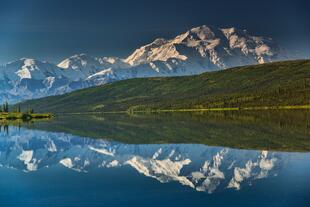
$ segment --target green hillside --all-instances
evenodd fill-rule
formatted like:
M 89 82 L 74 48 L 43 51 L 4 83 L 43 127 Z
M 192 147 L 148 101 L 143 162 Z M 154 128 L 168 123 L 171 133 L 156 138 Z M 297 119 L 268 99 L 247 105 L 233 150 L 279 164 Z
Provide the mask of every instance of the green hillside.
M 183 109 L 216 108 L 276 106 L 310 105 L 310 60 L 300 60 L 298 61 L 289 61 L 250 66 L 239 67 L 216 72 L 206 73 L 200 75 L 183 77 L 157 78 L 146 78 L 126 80 L 91 88 L 76 91 L 68 94 L 27 101 L 21 104 L 22 108 L 32 108 L 36 111 L 53 112 L 61 113 L 64 112 L 95 112 L 147 110 L 166 109 Z

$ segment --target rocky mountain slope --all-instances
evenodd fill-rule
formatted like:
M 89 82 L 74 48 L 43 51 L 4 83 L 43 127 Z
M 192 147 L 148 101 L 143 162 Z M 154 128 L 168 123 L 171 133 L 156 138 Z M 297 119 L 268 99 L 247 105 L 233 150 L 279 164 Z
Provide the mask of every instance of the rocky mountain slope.
M 125 79 L 144 77 L 155 77 L 180 76 L 198 74 L 208 71 L 213 71 L 241 65 L 257 64 L 287 59 L 288 57 L 271 38 L 252 36 L 245 31 L 234 28 L 219 29 L 205 26 L 201 26 L 190 30 L 172 39 L 157 39 L 153 42 L 141 47 L 133 52 L 130 56 L 124 59 L 113 57 L 93 57 L 83 54 L 72 56 L 62 61 L 57 65 L 32 59 L 25 58 L 0 66 L 0 102 L 6 100 L 13 102 L 53 95 L 66 93 L 75 90 L 92 86 Z

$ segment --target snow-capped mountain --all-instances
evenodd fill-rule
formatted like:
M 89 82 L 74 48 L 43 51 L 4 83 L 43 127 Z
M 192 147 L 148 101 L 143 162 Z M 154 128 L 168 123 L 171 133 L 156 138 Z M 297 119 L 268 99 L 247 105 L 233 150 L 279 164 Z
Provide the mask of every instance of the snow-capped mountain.
M 73 56 L 61 62 L 58 66 L 47 62 L 44 62 L 33 59 L 25 58 L 0 66 L 0 101 L 8 100 L 13 102 L 28 99 L 44 97 L 45 96 L 61 94 L 89 86 L 85 80 L 91 75 L 101 70 L 109 67 L 113 64 L 113 60 L 109 60 L 110 62 L 104 59 L 99 59 L 83 54 Z
M 72 81 L 82 81 L 95 74 L 105 69 L 113 68 L 117 69 L 118 68 L 125 68 L 130 66 L 124 61 L 122 59 L 110 57 L 97 58 L 89 56 L 85 54 L 81 54 L 79 55 L 75 55 L 69 58 L 64 60 L 60 63 L 57 66 L 62 69 L 63 69 L 63 73 L 65 77 L 66 77 Z
M 289 160 L 289 155 L 284 153 L 276 153 L 265 151 L 240 150 L 218 147 L 210 147 L 198 144 L 141 144 L 133 145 L 104 140 L 81 137 L 63 133 L 46 132 L 37 130 L 20 129 L 12 127 L 9 137 L 6 133 L 0 133 L 0 168 L 17 169 L 29 173 L 45 168 L 51 168 L 55 166 L 61 166 L 77 172 L 84 173 L 100 168 L 121 168 L 125 166 L 131 167 L 140 174 L 163 183 L 175 182 L 193 189 L 210 193 L 227 190 L 227 188 L 238 190 L 245 186 L 250 185 L 262 179 L 271 178 L 278 174 L 283 160 Z
M 126 69 L 120 68 L 116 69 L 112 67 L 111 69 L 101 71 L 89 77 L 88 80 L 94 84 L 103 84 L 112 80 L 118 80 L 139 77 L 151 77 L 174 76 L 191 75 L 198 74 L 209 71 L 219 70 L 242 65 L 260 64 L 274 61 L 287 59 L 285 52 L 270 38 L 254 36 L 249 35 L 247 31 L 231 28 L 221 29 L 204 26 L 194 28 L 172 39 L 168 40 L 160 38 L 151 43 L 139 48 L 124 61 L 132 66 Z
M 212 70 L 221 69 L 238 65 L 252 64 L 269 62 L 282 57 L 279 54 L 280 50 L 276 44 L 269 38 L 253 36 L 249 35 L 246 31 L 233 28 L 221 29 L 204 26 L 194 28 L 170 40 L 161 39 L 157 39 L 152 43 L 138 49 L 125 60 L 132 65 L 139 65 L 144 63 L 148 63 L 156 61 L 166 61 L 170 59 L 174 59 L 189 62 L 198 62 L 206 70 Z
M 0 76 L 1 86 L 0 95 L 2 99 L 17 100 L 43 96 L 55 88 L 56 89 L 58 85 L 63 85 L 63 82 L 68 82 L 64 76 L 61 70 L 56 66 L 52 64 L 32 59 L 23 58 L 13 62 L 8 63 L 0 68 Z
M 222 29 L 211 27 L 203 26 L 194 28 L 171 39 L 165 39 L 161 38 L 134 51 L 131 55 L 124 59 L 113 57 L 92 57 L 85 54 L 75 55 L 62 61 L 57 65 L 32 59 L 25 58 L 0 66 L 0 101 L 7 100 L 14 102 L 22 100 L 42 97 L 52 95 L 61 94 L 78 89 L 95 85 L 99 85 L 114 81 L 133 78 L 148 77 L 180 76 L 198 74 L 209 71 L 219 70 L 240 65 L 258 64 L 286 59 L 288 58 L 284 51 L 270 38 L 254 36 L 243 30 L 239 30 L 235 28 L 228 28 Z

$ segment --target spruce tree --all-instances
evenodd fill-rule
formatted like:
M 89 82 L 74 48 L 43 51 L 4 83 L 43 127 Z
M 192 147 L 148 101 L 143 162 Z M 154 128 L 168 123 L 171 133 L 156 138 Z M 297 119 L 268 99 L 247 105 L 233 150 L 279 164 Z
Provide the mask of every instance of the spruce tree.
M 5 103 L 5 111 L 8 112 L 9 112 L 9 106 L 7 100 Z

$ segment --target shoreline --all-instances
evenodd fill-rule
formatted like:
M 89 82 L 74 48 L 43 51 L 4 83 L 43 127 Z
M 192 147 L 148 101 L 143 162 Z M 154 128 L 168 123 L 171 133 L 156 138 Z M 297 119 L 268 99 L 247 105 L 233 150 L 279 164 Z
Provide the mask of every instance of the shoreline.
M 91 115 L 92 114 L 124 114 L 145 113 L 161 113 L 182 112 L 198 112 L 227 111 L 250 111 L 275 110 L 310 110 L 310 105 L 294 105 L 292 106 L 276 106 L 246 107 L 237 107 L 217 108 L 211 108 L 191 109 L 164 109 L 144 110 L 140 110 L 112 111 L 92 112 L 73 112 L 55 113 L 58 114 L 87 115 L 87 114 Z
M 31 113 L 13 112 L 0 112 L 0 120 L 28 120 L 39 119 L 43 119 L 52 118 L 53 116 L 53 114 L 49 113 Z

